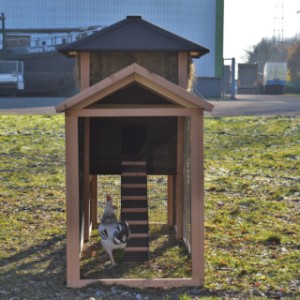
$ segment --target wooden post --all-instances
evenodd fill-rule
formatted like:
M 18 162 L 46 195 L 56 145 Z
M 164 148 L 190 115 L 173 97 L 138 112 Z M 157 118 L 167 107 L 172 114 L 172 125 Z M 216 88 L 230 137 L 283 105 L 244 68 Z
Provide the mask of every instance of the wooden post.
M 89 167 L 90 161 L 89 157 L 90 143 L 90 119 L 85 117 L 84 122 L 84 142 L 83 149 L 84 153 L 83 162 L 83 188 L 84 210 L 84 241 L 88 241 L 90 237 L 92 227 L 91 226 L 91 208 L 90 187 L 90 182 Z
M 88 241 L 90 236 L 91 228 L 90 224 L 91 214 L 90 209 L 91 211 L 90 202 L 90 193 L 89 170 L 89 133 L 90 129 L 89 122 L 89 118 L 84 118 L 84 142 L 83 149 L 84 153 L 83 172 L 83 189 L 84 223 L 84 241 Z M 90 52 L 81 52 L 80 55 L 80 90 L 82 91 L 86 89 L 90 86 Z
M 199 116 L 191 116 L 191 227 L 192 229 L 191 233 L 192 247 L 191 251 L 192 259 L 192 278 L 200 285 L 204 285 L 204 163 L 203 154 L 204 150 L 203 141 L 203 112 L 199 110 Z
M 91 175 L 90 179 L 90 183 L 91 201 L 91 217 L 92 225 L 93 229 L 96 229 L 98 225 L 98 188 L 97 175 Z
M 80 54 L 80 90 L 82 91 L 90 86 L 90 53 L 88 52 L 83 52 L 81 53 Z
M 178 85 L 184 88 L 185 89 L 187 89 L 188 85 L 188 53 L 186 52 L 179 52 L 178 55 Z
M 184 117 L 178 117 L 177 134 L 177 166 L 176 189 L 176 238 L 181 240 L 183 237 L 183 158 L 184 136 Z M 188 63 L 187 65 L 188 58 L 188 54 L 185 52 L 178 52 L 178 85 L 186 89 L 188 84 Z
M 72 287 L 72 284 L 80 279 L 80 266 L 79 262 L 80 252 L 80 232 L 79 209 L 79 172 L 78 149 L 78 119 L 76 116 L 72 116 L 69 112 L 66 112 L 65 120 L 66 142 L 66 192 L 67 236 L 67 282 L 68 286 Z
M 174 224 L 173 213 L 174 208 L 173 207 L 173 200 L 174 196 L 173 189 L 173 175 L 168 175 L 168 182 L 167 199 L 167 223 L 168 225 L 172 225 Z
M 182 239 L 183 237 L 183 150 L 184 140 L 183 142 L 184 134 L 184 118 L 182 117 L 178 117 L 177 134 L 177 165 L 176 188 L 176 238 L 178 239 Z

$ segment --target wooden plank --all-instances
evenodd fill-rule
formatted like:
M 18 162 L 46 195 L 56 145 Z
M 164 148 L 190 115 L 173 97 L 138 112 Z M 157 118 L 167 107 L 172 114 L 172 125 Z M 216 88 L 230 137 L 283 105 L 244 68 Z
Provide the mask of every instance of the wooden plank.
M 183 157 L 184 135 L 184 119 L 182 118 L 178 118 L 178 122 L 177 143 L 177 165 L 176 188 L 176 222 L 176 238 L 178 239 L 182 239 L 183 235 Z
M 120 108 L 108 109 L 102 108 L 104 109 L 84 109 L 80 110 L 76 109 L 72 109 L 77 116 L 82 117 L 145 117 L 160 116 L 164 117 L 173 116 L 191 116 L 199 113 L 197 109 L 181 108 Z
M 147 173 L 145 172 L 123 172 L 121 175 L 124 177 L 143 177 L 147 175 Z
M 80 263 L 79 265 L 80 249 L 79 212 L 79 179 L 78 144 L 78 119 L 66 112 L 65 128 L 66 136 L 66 196 L 67 234 L 67 282 L 69 283 L 80 280 Z
M 82 91 L 90 87 L 90 53 L 88 52 L 81 52 L 80 55 L 80 90 Z
M 89 157 L 90 149 L 89 144 L 90 146 L 90 119 L 85 117 L 84 122 L 84 141 L 83 150 L 84 154 L 83 161 L 84 166 L 83 167 L 83 189 L 84 223 L 84 241 L 88 241 L 90 237 L 92 225 L 91 227 L 91 210 L 90 191 L 90 187 L 89 168 L 90 162 Z
M 205 249 L 204 244 L 204 163 L 203 154 L 204 150 L 203 141 L 203 116 L 198 116 L 191 119 L 191 230 L 191 243 L 192 249 L 191 253 L 192 257 L 192 278 L 200 285 L 204 285 L 204 253 Z
M 167 190 L 167 224 L 169 225 L 173 225 L 174 222 L 173 217 L 173 200 L 174 196 L 173 189 L 173 175 L 168 175 Z
M 148 225 L 148 221 L 146 220 L 127 220 L 126 222 L 130 225 Z
M 126 252 L 147 252 L 149 251 L 149 247 L 127 247 L 123 250 Z
M 130 238 L 148 238 L 149 236 L 149 234 L 147 233 L 131 233 L 130 236 Z
M 128 189 L 133 188 L 133 189 L 136 188 L 147 188 L 147 184 L 122 184 L 122 188 L 130 188 Z
M 90 182 L 91 192 L 91 219 L 93 227 L 93 229 L 96 229 L 98 226 L 98 188 L 97 175 L 92 175 L 90 176 L 91 180 Z
M 127 200 L 147 200 L 147 196 L 122 196 L 122 197 L 121 199 L 126 201 Z
M 146 208 L 122 208 L 122 212 L 127 213 L 125 212 L 133 213 L 144 212 L 148 212 L 148 209 Z
M 146 161 L 122 161 L 121 164 L 124 165 L 128 166 L 128 165 L 132 166 L 130 165 L 139 166 L 146 166 Z
M 178 55 L 178 85 L 185 89 L 187 89 L 188 85 L 188 53 L 186 52 L 179 52 Z
M 158 109 L 165 108 L 185 108 L 181 106 L 173 103 L 174 104 L 137 104 L 139 103 L 133 104 L 108 104 L 96 103 L 91 105 L 90 104 L 89 108 L 94 109 L 102 109 L 107 108 L 105 109 L 124 108 L 160 108 Z

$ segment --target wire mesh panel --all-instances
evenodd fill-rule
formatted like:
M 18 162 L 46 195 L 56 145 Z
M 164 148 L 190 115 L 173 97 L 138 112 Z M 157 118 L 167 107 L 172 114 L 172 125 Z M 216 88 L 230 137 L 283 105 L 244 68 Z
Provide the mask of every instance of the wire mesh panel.
M 148 191 L 149 213 L 149 223 L 152 224 L 156 223 L 157 224 L 166 224 L 167 222 L 167 176 L 159 175 L 155 176 L 148 176 Z
M 84 244 L 81 259 L 81 279 L 138 278 L 191 278 L 191 259 L 190 255 L 191 225 L 191 202 L 190 122 L 190 118 L 185 118 L 183 146 L 183 194 L 183 203 L 176 203 L 176 180 L 182 177 L 177 174 L 177 159 L 182 156 L 177 154 L 177 146 L 178 142 L 177 129 L 178 120 L 174 117 L 162 118 L 91 118 L 91 144 L 90 173 L 95 174 L 111 174 L 109 175 L 98 175 L 98 212 L 100 224 L 106 210 L 106 195 L 110 195 L 114 206 L 115 220 L 114 226 L 119 226 L 117 222 L 126 221 L 131 231 L 130 237 L 122 248 L 118 246 L 119 229 L 114 230 L 111 236 L 109 249 L 105 248 L 104 242 L 111 229 L 101 230 L 94 229 L 88 242 Z M 179 239 L 174 227 L 178 210 L 182 211 L 180 218 L 183 223 L 183 238 Z
M 175 231 L 173 226 L 167 224 L 167 201 L 168 195 L 167 176 L 163 175 L 153 175 L 147 177 L 148 208 L 149 218 L 149 258 L 147 262 L 129 261 L 124 260 L 124 251 L 118 250 L 114 251 L 114 257 L 117 265 L 111 269 L 110 259 L 101 244 L 98 230 L 93 230 L 90 241 L 85 244 L 82 252 L 81 263 L 81 279 L 121 278 L 191 278 L 191 260 L 190 255 L 185 245 L 182 240 L 177 240 L 175 236 Z M 113 203 L 116 207 L 115 211 L 118 219 L 121 214 L 121 176 L 109 176 L 98 176 L 98 212 L 101 218 L 104 211 L 105 203 L 105 194 L 112 195 Z

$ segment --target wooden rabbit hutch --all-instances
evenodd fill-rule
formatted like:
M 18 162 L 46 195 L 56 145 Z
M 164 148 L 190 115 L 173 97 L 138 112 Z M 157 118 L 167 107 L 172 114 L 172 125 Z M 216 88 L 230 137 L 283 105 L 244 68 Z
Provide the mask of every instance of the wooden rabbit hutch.
M 213 106 L 202 99 L 188 92 L 192 58 L 199 58 L 209 50 L 147 22 L 140 17 L 127 17 L 126 19 L 61 49 L 67 55 L 77 55 L 78 66 L 77 75 L 81 91 L 56 107 L 57 112 L 64 112 L 66 125 L 66 181 L 67 215 L 67 284 L 71 287 L 80 287 L 99 281 L 108 284 L 120 284 L 139 287 L 169 287 L 187 285 L 204 285 L 204 214 L 203 159 L 203 111 L 211 111 Z M 80 259 L 85 242 L 90 240 L 92 228 L 97 228 L 99 220 L 98 203 L 99 197 L 97 175 L 121 175 L 121 218 L 129 223 L 131 230 L 130 241 L 124 252 L 124 261 L 139 261 L 142 265 L 149 260 L 149 227 L 147 189 L 147 179 L 149 175 L 165 175 L 167 179 L 167 224 L 174 228 L 176 239 L 184 242 L 190 254 L 191 274 L 189 278 L 109 278 L 110 272 L 103 278 L 82 278 L 80 270 Z

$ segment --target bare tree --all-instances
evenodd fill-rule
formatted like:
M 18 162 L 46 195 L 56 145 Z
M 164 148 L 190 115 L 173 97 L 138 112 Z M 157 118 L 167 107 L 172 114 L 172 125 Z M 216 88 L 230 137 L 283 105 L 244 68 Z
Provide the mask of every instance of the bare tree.
M 285 40 L 285 43 L 274 43 L 273 39 L 264 38 L 256 45 L 250 47 L 249 49 L 245 50 L 245 58 L 248 63 L 258 63 L 258 72 L 263 72 L 264 65 L 267 61 L 280 62 L 284 62 L 287 60 L 288 52 L 289 47 L 300 37 L 298 35 L 294 38 Z
M 299 41 L 291 46 L 290 47 L 288 53 L 287 60 L 290 80 L 293 81 L 299 81 L 300 79 L 300 41 Z

